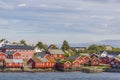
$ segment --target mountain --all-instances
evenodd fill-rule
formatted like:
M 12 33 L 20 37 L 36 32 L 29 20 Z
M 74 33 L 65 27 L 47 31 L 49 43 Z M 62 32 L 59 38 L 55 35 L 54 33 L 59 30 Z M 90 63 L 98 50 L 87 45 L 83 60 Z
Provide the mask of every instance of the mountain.
M 120 40 L 103 40 L 99 42 L 98 43 L 98 44 L 105 45 L 110 45 L 114 47 L 120 47 Z
M 115 47 L 120 47 L 120 40 L 101 40 L 103 41 L 96 42 L 86 43 L 82 43 L 70 44 L 70 46 L 75 47 L 87 47 L 93 44 L 102 45 L 109 45 Z

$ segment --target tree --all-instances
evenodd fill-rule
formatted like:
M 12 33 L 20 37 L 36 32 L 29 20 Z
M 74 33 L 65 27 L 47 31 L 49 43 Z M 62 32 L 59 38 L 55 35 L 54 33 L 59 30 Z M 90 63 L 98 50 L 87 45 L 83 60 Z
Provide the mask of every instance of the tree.
M 65 39 L 64 41 L 61 48 L 63 49 L 61 50 L 66 50 L 70 49 L 70 47 L 67 41 Z
M 12 42 L 12 44 L 19 44 L 16 42 Z
M 20 43 L 20 44 L 27 45 L 26 41 L 25 40 L 21 40 Z
M 46 44 L 44 44 L 44 49 L 47 50 L 48 49 L 48 45 Z
M 94 53 L 94 52 L 97 53 L 100 51 L 106 50 L 106 48 L 105 47 L 101 45 L 96 45 L 95 44 L 91 45 L 88 49 L 88 51 Z
M 36 45 L 37 47 L 41 49 L 45 47 L 44 46 L 42 42 L 38 42 Z
M 2 38 L 0 41 L 1 42 L 7 39 Z
M 38 48 L 46 50 L 48 49 L 48 45 L 46 44 L 41 43 L 43 42 L 38 42 L 36 45 Z

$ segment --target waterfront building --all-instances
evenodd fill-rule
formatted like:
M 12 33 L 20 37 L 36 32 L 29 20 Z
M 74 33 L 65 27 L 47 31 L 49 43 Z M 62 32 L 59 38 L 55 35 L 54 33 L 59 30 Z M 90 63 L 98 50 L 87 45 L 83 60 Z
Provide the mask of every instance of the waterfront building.
M 20 53 L 21 55 L 21 59 L 26 59 L 27 60 L 33 57 L 34 55 L 34 48 L 30 46 L 26 45 L 6 45 L 1 47 L 0 46 L 0 50 L 4 53 L 6 53 L 10 51 L 14 51 Z
M 48 49 L 46 53 L 47 54 L 48 54 L 56 59 L 63 59 L 64 57 L 64 52 L 62 50 L 58 49 Z
M 23 60 L 21 59 L 5 59 L 3 63 L 3 66 L 6 68 L 23 68 L 24 64 L 23 65 Z
M 98 58 L 94 58 L 92 59 L 91 60 L 91 66 L 99 66 L 100 64 L 100 59 Z
M 57 69 L 62 70 L 71 69 L 72 67 L 72 63 L 69 61 L 61 61 L 57 63 L 56 66 Z
M 45 58 L 40 58 L 42 59 L 36 58 L 30 58 L 32 59 L 28 60 L 27 64 L 33 68 L 54 68 L 56 63 L 55 62 L 51 62 Z
M 72 62 L 72 67 L 80 67 L 80 62 L 77 60 L 76 60 Z
M 20 53 L 15 51 L 8 51 L 7 53 L 6 51 L 7 58 L 10 59 L 21 59 L 22 57 Z
M 108 63 L 110 64 L 112 68 L 120 68 L 120 59 L 114 58 L 115 59 L 110 59 L 112 60 Z
M 6 59 L 7 55 L 5 53 L 1 52 L 0 53 L 0 61 L 2 61 Z

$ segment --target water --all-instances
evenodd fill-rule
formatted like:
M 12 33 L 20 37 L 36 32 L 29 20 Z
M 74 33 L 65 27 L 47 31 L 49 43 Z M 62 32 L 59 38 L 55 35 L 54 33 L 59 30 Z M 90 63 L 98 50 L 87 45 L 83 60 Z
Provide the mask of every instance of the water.
M 89 73 L 74 72 L 46 72 L 42 73 L 44 72 L 36 73 L 31 73 L 23 72 L 19 73 L 15 72 L 17 73 L 0 73 L 0 80 L 120 80 L 120 73 L 95 73 L 97 74 L 93 73 L 95 74 L 91 73 L 93 74 Z

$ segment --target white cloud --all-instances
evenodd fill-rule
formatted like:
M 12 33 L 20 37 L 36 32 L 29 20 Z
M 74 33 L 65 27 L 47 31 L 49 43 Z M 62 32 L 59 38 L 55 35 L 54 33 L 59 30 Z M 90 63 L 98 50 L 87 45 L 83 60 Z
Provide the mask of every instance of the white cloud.
M 25 3 L 21 3 L 23 4 L 18 4 L 18 7 L 26 7 L 28 5 Z

